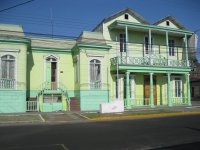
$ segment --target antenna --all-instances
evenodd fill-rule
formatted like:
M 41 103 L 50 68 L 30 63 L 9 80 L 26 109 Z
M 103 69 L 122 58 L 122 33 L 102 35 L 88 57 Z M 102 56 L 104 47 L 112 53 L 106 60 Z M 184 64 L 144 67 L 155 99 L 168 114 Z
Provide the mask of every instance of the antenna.
M 53 19 L 52 8 L 50 8 L 50 14 L 51 26 L 52 32 L 51 30 L 52 34 L 51 32 L 52 35 L 52 39 L 53 37 Z

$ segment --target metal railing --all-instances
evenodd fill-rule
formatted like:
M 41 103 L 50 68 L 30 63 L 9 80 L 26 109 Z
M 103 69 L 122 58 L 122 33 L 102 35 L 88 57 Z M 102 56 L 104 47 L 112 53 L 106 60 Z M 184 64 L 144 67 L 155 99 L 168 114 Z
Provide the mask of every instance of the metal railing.
M 15 87 L 16 82 L 15 79 L 11 79 L 1 78 L 0 81 L 0 88 L 3 89 L 14 89 Z
M 38 102 L 36 101 L 27 101 L 26 105 L 27 104 L 26 106 L 27 110 L 28 111 L 38 111 Z
M 177 105 L 187 104 L 188 102 L 188 98 L 186 97 L 173 97 L 172 100 L 172 104 Z
M 150 104 L 150 98 L 136 98 L 134 99 L 129 100 L 131 101 L 132 108 L 133 107 L 145 106 L 149 106 Z
M 102 85 L 102 82 L 100 81 L 91 81 L 90 84 L 90 88 L 93 89 L 101 89 Z
M 110 59 L 111 63 L 111 65 L 117 65 L 117 63 L 120 65 L 131 65 L 148 66 L 156 66 L 167 67 L 165 66 L 172 67 L 189 67 L 192 64 L 188 61 L 186 60 L 176 60 L 168 59 L 161 57 L 156 58 L 146 57 L 130 57 L 123 56 L 119 57 L 115 57 Z M 187 61 L 188 62 L 189 62 L 189 66 L 188 65 Z

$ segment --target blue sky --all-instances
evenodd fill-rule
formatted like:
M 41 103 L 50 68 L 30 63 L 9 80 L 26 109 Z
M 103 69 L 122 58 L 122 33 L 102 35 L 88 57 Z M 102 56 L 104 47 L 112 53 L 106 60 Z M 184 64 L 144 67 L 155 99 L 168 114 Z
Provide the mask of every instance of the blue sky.
M 178 20 L 187 28 L 192 31 L 200 29 L 200 0 L 97 0 L 72 0 L 74 1 L 66 0 L 34 0 L 34 1 L 18 7 L 0 13 L 0 23 L 6 23 L 19 24 L 23 25 L 24 31 L 29 32 L 44 33 L 51 34 L 52 30 L 51 25 L 51 11 L 52 9 L 53 30 L 54 34 L 58 35 L 73 36 L 77 36 L 84 30 L 92 30 L 102 19 L 111 15 L 127 7 L 131 8 L 151 23 L 153 23 L 162 18 L 166 16 L 170 15 L 174 16 Z M 1 0 L 0 5 L 0 10 L 7 8 L 20 3 L 26 2 L 28 0 Z M 198 33 L 200 40 L 200 30 Z

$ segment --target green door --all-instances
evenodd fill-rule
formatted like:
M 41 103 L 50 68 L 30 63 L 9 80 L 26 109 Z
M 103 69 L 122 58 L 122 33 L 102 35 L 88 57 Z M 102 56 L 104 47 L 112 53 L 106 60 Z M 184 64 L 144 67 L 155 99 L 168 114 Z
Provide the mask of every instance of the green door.
M 51 89 L 51 63 L 52 62 L 48 61 L 46 63 L 46 89 Z

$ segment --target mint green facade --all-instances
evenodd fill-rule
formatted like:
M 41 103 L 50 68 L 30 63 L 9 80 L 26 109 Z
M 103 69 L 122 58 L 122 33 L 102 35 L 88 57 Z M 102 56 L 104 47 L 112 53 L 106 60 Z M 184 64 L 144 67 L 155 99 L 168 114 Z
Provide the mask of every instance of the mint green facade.
M 191 105 L 189 73 L 192 66 L 192 60 L 188 53 L 192 50 L 191 37 L 195 34 L 188 30 L 176 20 L 170 16 L 156 22 L 153 26 L 136 13 L 129 9 L 126 9 L 105 19 L 90 32 L 83 31 L 76 40 L 39 37 L 26 37 L 23 33 L 22 27 L 15 25 L 0 25 L 0 30 L 9 30 L 6 32 L 0 31 L 0 56 L 1 60 L 0 91 L 0 112 L 4 113 L 11 112 L 39 111 L 43 112 L 62 111 L 98 111 L 101 103 L 105 103 L 119 99 L 123 100 L 127 109 L 133 109 L 136 107 L 155 107 L 165 105 L 171 107 L 179 105 Z

